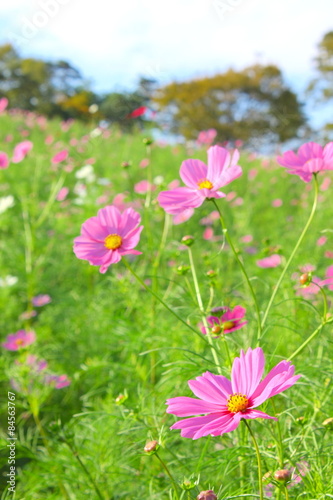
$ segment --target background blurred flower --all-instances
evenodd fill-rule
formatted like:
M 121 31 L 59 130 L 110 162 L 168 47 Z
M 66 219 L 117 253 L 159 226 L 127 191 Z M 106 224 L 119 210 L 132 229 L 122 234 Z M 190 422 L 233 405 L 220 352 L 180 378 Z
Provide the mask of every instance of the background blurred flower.
M 259 260 L 256 263 L 258 267 L 265 268 L 273 268 L 279 266 L 281 263 L 281 256 L 278 254 L 274 254 L 270 256 Z
M 7 154 L 3 152 L 0 151 L 0 169 L 4 169 L 8 168 L 9 164 L 9 159 Z
M 33 143 L 29 140 L 18 143 L 14 149 L 14 151 L 12 161 L 14 163 L 18 163 L 22 161 L 33 147 Z
M 41 307 L 51 302 L 52 301 L 51 297 L 47 294 L 40 294 L 32 298 L 32 304 L 36 307 Z
M 31 344 L 36 341 L 36 336 L 34 331 L 19 330 L 16 333 L 8 335 L 5 342 L 1 345 L 6 349 L 12 351 L 16 351 L 27 346 Z
M 277 162 L 288 169 L 286 170 L 291 174 L 298 175 L 304 182 L 310 182 L 313 174 L 325 170 L 333 170 L 333 142 L 328 143 L 323 149 L 321 145 L 314 142 L 309 142 L 302 145 L 298 150 L 297 155 L 292 151 L 290 150 L 286 152 L 281 156 L 277 157 Z
M 207 321 L 212 330 L 211 330 L 213 334 L 227 334 L 239 329 L 243 326 L 249 322 L 245 321 L 242 321 L 246 313 L 246 309 L 241 306 L 235 306 L 233 310 L 228 307 L 223 307 L 221 308 L 224 312 L 221 317 L 213 316 L 207 317 Z M 203 327 L 202 331 L 204 334 L 208 333 L 204 327 Z

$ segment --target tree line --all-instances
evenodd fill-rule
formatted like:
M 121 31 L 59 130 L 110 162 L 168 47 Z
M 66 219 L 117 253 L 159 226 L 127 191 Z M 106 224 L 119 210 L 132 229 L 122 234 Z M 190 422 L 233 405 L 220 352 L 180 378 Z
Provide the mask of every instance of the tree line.
M 141 77 L 135 90 L 131 92 L 114 92 L 99 94 L 92 91 L 90 83 L 83 78 L 79 70 L 64 60 L 53 62 L 32 58 L 23 58 L 11 44 L 0 45 L 0 97 L 7 97 L 11 107 L 32 111 L 51 117 L 58 116 L 65 120 L 71 118 L 89 121 L 93 115 L 96 120 L 105 120 L 118 124 L 124 129 L 130 129 L 134 124 L 146 122 L 152 114 L 144 114 L 148 108 L 156 111 L 156 124 L 188 139 L 195 139 L 202 130 L 215 128 L 219 142 L 241 140 L 248 145 L 253 141 L 284 142 L 296 137 L 305 138 L 310 131 L 303 104 L 298 96 L 287 84 L 281 70 L 275 65 L 254 64 L 238 71 L 231 69 L 213 76 L 159 86 L 154 79 Z M 318 47 L 318 54 L 314 61 L 316 76 L 309 84 L 305 98 L 310 99 L 317 106 L 324 105 L 333 99 L 333 31 L 325 34 Z M 327 123 L 322 132 L 328 138 L 333 131 L 333 123 Z

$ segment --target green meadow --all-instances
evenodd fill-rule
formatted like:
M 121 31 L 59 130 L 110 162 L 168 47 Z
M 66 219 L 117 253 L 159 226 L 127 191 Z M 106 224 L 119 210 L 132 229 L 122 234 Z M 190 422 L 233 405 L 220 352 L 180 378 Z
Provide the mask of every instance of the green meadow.
M 67 129 L 58 121 L 41 121 L 36 116 L 17 113 L 0 116 L 0 150 L 11 157 L 16 144 L 28 139 L 34 146 L 23 160 L 0 170 L 0 324 L 1 342 L 19 330 L 34 331 L 37 339 L 29 345 L 14 351 L 1 347 L 1 499 L 33 500 L 120 499 L 185 500 L 197 498 L 200 491 L 213 489 L 219 500 L 259 498 L 257 457 L 246 425 L 240 425 L 234 432 L 192 440 L 181 437 L 179 430 L 169 430 L 179 418 L 166 413 L 166 399 L 181 396 L 194 397 L 187 383 L 207 371 L 218 373 L 213 351 L 225 377 L 230 378 L 230 360 L 260 343 L 266 358 L 265 374 L 280 361 L 291 357 L 297 374 L 303 375 L 292 387 L 261 404 L 260 410 L 277 417 L 279 421 L 259 419 L 249 421 L 260 450 L 265 498 L 313 500 L 333 498 L 333 464 L 332 443 L 333 421 L 333 384 L 332 305 L 333 289 L 311 285 L 313 293 L 306 293 L 298 278 L 308 268 L 322 281 L 333 262 L 332 172 L 318 173 L 319 192 L 318 205 L 312 221 L 280 285 L 262 331 L 258 335 L 258 317 L 251 292 L 218 219 L 209 215 L 217 209 L 211 201 L 203 202 L 190 219 L 178 225 L 158 204 L 157 195 L 179 176 L 180 164 L 189 157 L 207 161 L 206 148 L 181 144 L 167 145 L 155 141 L 149 145 L 150 130 L 126 135 L 116 128 L 96 129 L 94 124 L 73 123 Z M 240 148 L 243 175 L 221 189 L 228 197 L 217 201 L 236 252 L 246 270 L 257 299 L 261 319 L 282 272 L 309 217 L 315 193 L 314 182 L 306 183 L 277 164 L 275 156 L 263 158 Z M 143 255 L 125 257 L 144 286 L 135 278 L 123 261 L 110 266 L 106 274 L 73 254 L 73 241 L 80 233 L 81 225 L 105 206 L 115 204 L 122 209 L 131 206 L 140 213 L 143 230 L 137 248 Z M 193 259 L 205 316 L 215 307 L 246 307 L 246 326 L 215 339 L 201 333 L 202 318 L 190 260 Z M 8 392 L 15 396 L 15 494 L 9 489 Z M 278 254 L 282 262 L 274 268 L 260 268 L 256 261 Z M 58 389 L 49 377 L 65 375 L 70 383 Z M 54 155 L 65 148 L 70 154 L 64 162 L 52 163 Z M 157 454 L 144 452 L 145 443 L 155 440 L 159 443 Z M 275 478 L 275 472 L 286 468 L 291 474 L 287 483 Z M 49 303 L 34 307 L 33 298 L 39 295 L 49 295 Z M 138 183 L 147 179 L 153 186 L 148 192 L 138 193 Z M 29 359 L 48 361 L 44 371 L 29 364 Z M 180 242 L 185 235 L 193 236 L 193 246 L 187 247 Z M 57 199 L 60 189 L 68 187 L 68 194 L 61 202 Z

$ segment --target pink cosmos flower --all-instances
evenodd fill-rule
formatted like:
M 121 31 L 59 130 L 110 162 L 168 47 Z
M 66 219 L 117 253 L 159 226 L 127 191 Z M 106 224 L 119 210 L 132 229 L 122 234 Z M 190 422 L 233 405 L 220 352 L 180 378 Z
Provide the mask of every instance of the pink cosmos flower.
M 61 201 L 65 200 L 69 192 L 69 188 L 65 187 L 62 187 L 57 194 L 56 199 L 57 201 Z
M 217 134 L 217 131 L 214 129 L 208 129 L 207 131 L 203 131 L 199 132 L 198 136 L 197 141 L 196 141 L 198 145 L 202 145 L 206 144 L 211 145 L 214 140 Z
M 143 226 L 139 226 L 141 219 L 140 215 L 131 208 L 126 209 L 122 214 L 115 206 L 109 205 L 99 210 L 96 217 L 92 217 L 83 223 L 81 230 L 81 235 L 74 240 L 74 253 L 79 259 L 88 260 L 91 265 L 96 265 L 100 266 L 100 272 L 104 274 L 110 265 L 119 262 L 123 255 L 131 254 L 138 255 L 143 253 L 132 249 L 138 244 Z
M 174 225 L 178 225 L 188 220 L 192 217 L 194 213 L 194 209 L 193 208 L 189 208 L 173 216 L 173 223 Z
M 51 302 L 52 301 L 51 297 L 47 294 L 40 294 L 32 298 L 32 304 L 36 307 L 41 307 Z
M 257 265 L 258 266 L 262 268 L 272 268 L 276 267 L 281 264 L 281 256 L 278 254 L 274 254 L 270 256 L 257 261 L 256 263 Z
M 280 199 L 276 199 L 272 201 L 272 206 L 275 207 L 281 207 L 283 205 L 283 201 Z
M 3 152 L 0 151 L 0 169 L 4 169 L 8 168 L 9 164 L 9 159 L 7 154 Z
M 209 435 L 216 436 L 235 430 L 240 423 L 241 419 L 250 419 L 261 418 L 278 420 L 278 419 L 258 410 L 254 409 L 269 398 L 284 391 L 296 383 L 300 375 L 294 375 L 294 366 L 287 361 L 282 361 L 275 366 L 261 382 L 261 378 L 264 370 L 265 360 L 262 349 L 258 347 L 254 349 L 249 348 L 245 354 L 242 349 L 239 359 L 237 356 L 232 364 L 231 381 L 221 375 L 215 375 L 207 371 L 201 376 L 188 382 L 190 389 L 199 399 L 188 397 L 177 397 L 167 400 L 168 407 L 167 412 L 180 417 L 186 417 L 196 415 L 204 415 L 178 421 L 170 429 L 181 429 L 181 436 L 194 439 Z
M 310 182 L 313 174 L 325 170 L 333 170 L 333 142 L 328 143 L 324 148 L 315 142 L 309 142 L 302 145 L 298 150 L 297 155 L 292 151 L 290 150 L 286 152 L 281 156 L 277 157 L 277 162 L 281 165 L 287 168 L 290 174 L 298 175 L 304 182 Z
M 68 150 L 63 150 L 54 155 L 53 158 L 51 160 L 52 164 L 57 164 L 67 159 L 68 157 Z
M 218 190 L 223 186 L 227 185 L 242 174 L 242 168 L 237 164 L 239 157 L 239 152 L 235 150 L 232 157 L 226 149 L 218 146 L 213 146 L 208 149 L 208 167 L 201 160 L 193 159 L 185 160 L 182 164 L 180 170 L 180 176 L 187 187 L 178 187 L 169 191 L 162 191 L 158 196 L 158 201 L 162 207 L 166 212 L 174 215 L 183 211 L 187 208 L 198 208 L 206 199 L 226 197 L 226 195 Z
M 19 330 L 16 333 L 8 335 L 6 341 L 1 346 L 10 351 L 16 351 L 31 344 L 36 340 L 36 336 L 34 331 Z
M 27 140 L 19 143 L 15 146 L 12 161 L 14 163 L 18 163 L 22 161 L 33 147 L 33 143 L 32 142 Z
M 53 386 L 57 389 L 61 389 L 70 385 L 71 382 L 67 375 L 63 374 L 63 375 L 56 376 L 58 375 L 47 375 L 45 378 L 45 383 Z
M 316 241 L 317 246 L 322 246 L 327 242 L 327 238 L 326 236 L 322 236 L 318 238 L 317 243 Z
M 156 188 L 156 186 L 148 181 L 147 180 L 143 180 L 135 184 L 134 189 L 134 191 L 138 194 L 146 194 L 149 190 L 154 191 Z
M 7 98 L 5 97 L 4 97 L 0 99 L 0 114 L 4 112 L 8 105 L 8 101 L 9 102 Z
M 230 333 L 239 329 L 243 326 L 249 322 L 245 321 L 242 321 L 246 313 L 246 309 L 241 306 L 235 306 L 233 310 L 228 307 L 222 307 L 221 310 L 226 312 L 220 317 L 215 316 L 211 316 L 207 317 L 207 322 L 211 328 L 211 332 L 217 335 L 217 337 L 221 334 L 226 334 Z M 208 333 L 203 326 L 202 331 L 204 334 Z

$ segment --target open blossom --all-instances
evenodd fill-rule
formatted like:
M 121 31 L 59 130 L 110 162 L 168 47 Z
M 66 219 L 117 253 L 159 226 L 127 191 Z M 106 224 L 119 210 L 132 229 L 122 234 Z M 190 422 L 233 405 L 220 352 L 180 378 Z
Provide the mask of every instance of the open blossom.
M 14 150 L 12 161 L 14 163 L 18 163 L 22 161 L 33 147 L 33 143 L 31 141 L 27 140 L 17 144 Z
M 258 347 L 254 349 L 249 348 L 246 353 L 241 350 L 240 357 L 236 357 L 233 363 L 231 375 L 231 381 L 221 375 L 215 375 L 207 371 L 201 376 L 188 382 L 190 389 L 199 399 L 188 397 L 177 397 L 167 400 L 168 407 L 167 412 L 180 417 L 186 417 L 194 415 L 202 415 L 178 421 L 170 429 L 181 429 L 181 436 L 194 439 L 209 435 L 216 436 L 235 430 L 240 423 L 241 419 L 250 419 L 261 418 L 278 420 L 278 419 L 258 410 L 254 409 L 269 398 L 284 391 L 296 383 L 300 375 L 294 375 L 294 367 L 289 361 L 281 361 L 261 380 L 264 371 L 265 359 L 262 349 Z
M 16 333 L 8 335 L 5 342 L 1 346 L 10 351 L 16 351 L 27 346 L 31 344 L 36 340 L 36 336 L 34 331 L 19 330 Z
M 237 330 L 241 328 L 248 322 L 243 320 L 246 313 L 246 309 L 241 306 L 235 306 L 233 310 L 228 307 L 223 307 L 222 310 L 226 312 L 220 317 L 214 316 L 207 317 L 207 321 L 210 328 L 211 333 L 216 335 L 215 339 L 221 334 L 227 334 Z M 202 327 L 202 333 L 207 334 L 206 328 Z
M 4 152 L 0 151 L 0 169 L 4 169 L 8 168 L 9 164 L 9 160 L 8 155 Z
M 74 240 L 74 253 L 79 259 L 88 260 L 91 265 L 96 265 L 100 266 L 100 272 L 104 274 L 110 265 L 119 262 L 123 255 L 131 254 L 138 255 L 142 253 L 134 249 L 138 244 L 143 226 L 140 226 L 141 219 L 140 215 L 131 208 L 128 208 L 122 213 L 114 206 L 109 205 L 99 210 L 97 216 L 90 218 L 84 222 L 81 228 L 81 235 Z
M 71 382 L 67 375 L 63 374 L 63 375 L 56 376 L 58 375 L 46 375 L 45 378 L 45 384 L 53 386 L 57 389 L 61 389 L 70 385 Z
M 62 150 L 52 157 L 51 161 L 53 164 L 57 164 L 67 159 L 68 155 L 68 150 Z
M 47 294 L 40 294 L 32 298 L 32 304 L 36 307 L 41 307 L 51 302 L 52 301 L 51 297 Z
M 313 174 L 326 170 L 333 170 L 333 142 L 328 143 L 324 148 L 320 145 L 314 142 L 309 142 L 302 145 L 298 150 L 297 154 L 290 150 L 277 158 L 277 162 L 281 165 L 287 168 L 288 172 L 291 174 L 297 175 L 305 182 L 310 182 Z
M 273 254 L 273 255 L 266 257 L 257 261 L 256 263 L 258 267 L 265 268 L 274 268 L 280 265 L 281 263 L 281 256 L 278 254 Z
M 4 112 L 8 105 L 8 99 L 5 97 L 4 97 L 0 99 L 0 114 Z
M 239 153 L 236 149 L 232 156 L 224 147 L 214 146 L 208 149 L 208 166 L 200 160 L 194 159 L 185 160 L 182 164 L 180 170 L 180 177 L 187 187 L 177 187 L 168 191 L 162 191 L 158 196 L 158 201 L 161 206 L 166 212 L 174 215 L 184 211 L 186 208 L 198 208 L 206 199 L 219 198 L 227 196 L 223 192 L 219 191 L 220 187 L 227 185 L 242 174 L 242 168 L 237 164 L 239 157 Z

